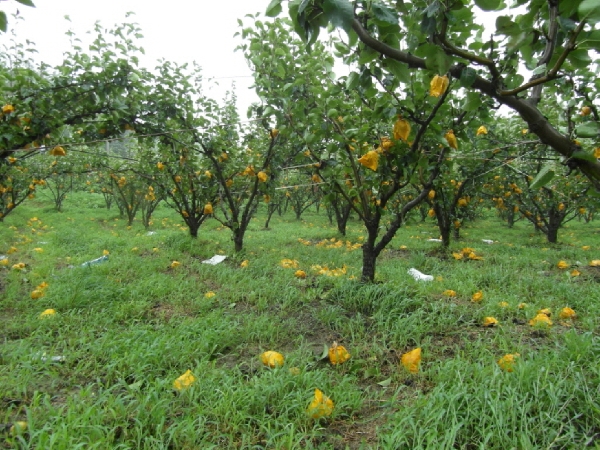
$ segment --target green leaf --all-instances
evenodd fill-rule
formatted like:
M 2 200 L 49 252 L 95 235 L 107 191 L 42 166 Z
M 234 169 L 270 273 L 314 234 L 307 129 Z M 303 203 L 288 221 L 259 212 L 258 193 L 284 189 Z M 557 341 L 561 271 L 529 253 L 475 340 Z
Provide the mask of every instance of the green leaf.
M 510 37 L 507 47 L 507 52 L 510 54 L 519 50 L 522 46 L 531 44 L 533 40 L 532 34 L 527 32 L 524 32 L 517 34 Z
M 34 7 L 36 7 L 35 6 L 31 0 L 16 0 L 17 2 L 27 6 Z
M 563 17 L 559 16 L 558 18 L 558 22 L 561 29 L 565 32 L 569 32 L 575 29 L 577 24 L 576 23 L 576 22 L 568 18 Z
M 582 150 L 578 150 L 573 153 L 571 157 L 576 159 L 587 160 L 587 161 L 596 162 L 597 160 L 593 153 L 589 153 Z
M 306 8 L 309 4 L 311 0 L 302 0 L 299 5 L 298 8 L 298 14 L 302 14 Z
M 569 61 L 575 68 L 582 69 L 588 68 L 592 61 L 587 50 L 581 49 L 575 49 L 569 53 L 568 58 Z
M 5 32 L 7 31 L 7 19 L 6 14 L 2 11 L 0 11 L 0 31 Z
M 384 65 L 400 82 L 408 84 L 411 82 L 411 73 L 407 65 L 398 61 L 392 59 L 386 58 L 383 63 Z
M 275 17 L 279 15 L 282 11 L 282 7 L 281 4 L 282 0 L 272 0 L 270 4 L 268 6 L 265 13 L 267 17 Z
M 320 360 L 324 360 L 328 358 L 329 352 L 329 347 L 325 344 L 324 343 L 323 351 L 319 359 Z
M 452 58 L 444 52 L 440 47 L 434 46 L 434 50 L 432 54 L 428 55 L 425 59 L 427 68 L 435 70 L 440 74 L 447 73 L 449 69 L 452 64 Z
M 428 7 L 424 10 L 424 14 L 428 17 L 436 17 L 441 8 L 441 4 L 438 2 L 431 2 Z
M 600 125 L 596 122 L 587 122 L 577 126 L 575 130 L 578 137 L 583 138 L 593 138 L 597 137 L 600 131 Z
M 339 113 L 337 109 L 333 108 L 327 112 L 327 116 L 330 118 L 337 118 L 339 115 Z
M 467 67 L 461 71 L 460 79 L 460 83 L 462 87 L 466 87 L 467 88 L 471 86 L 474 82 L 477 76 L 476 72 L 473 68 Z
M 510 16 L 499 16 L 496 20 L 496 28 L 498 33 L 503 34 L 508 36 L 517 34 L 521 32 L 521 28 L 518 24 L 514 22 Z
M 358 73 L 355 72 L 351 72 L 348 76 L 346 80 L 346 88 L 350 90 L 353 90 L 357 88 L 359 81 L 360 77 Z
M 386 387 L 390 385 L 392 380 L 392 378 L 387 378 L 387 379 L 377 383 L 379 385 L 383 387 Z
M 339 42 L 335 42 L 334 45 L 336 50 L 342 55 L 346 55 L 350 53 L 350 50 L 348 46 L 343 43 Z
M 370 47 L 364 47 L 360 52 L 359 58 L 358 60 L 358 64 L 362 66 L 374 60 L 381 55 L 379 53 Z
M 394 25 L 398 25 L 398 18 L 394 11 L 390 9 L 386 6 L 375 1 L 372 5 L 372 11 L 375 18 L 379 21 Z
M 545 74 L 547 68 L 546 64 L 542 64 L 534 69 L 532 73 L 535 75 L 538 75 Z
M 424 13 L 423 18 L 421 24 L 420 23 L 422 33 L 426 34 L 427 35 L 433 35 L 436 31 L 437 25 L 436 18 L 434 17 L 430 17 L 425 14 Z
M 555 174 L 554 170 L 551 169 L 551 166 L 547 165 L 542 167 L 542 168 L 531 183 L 529 187 L 532 190 L 540 188 L 544 186 L 548 183 L 554 178 Z
M 273 113 L 274 115 L 275 110 L 271 106 L 267 106 L 264 110 L 262 114 L 262 117 L 270 117 Z
M 533 56 L 533 50 L 532 46 L 528 45 L 520 46 L 519 50 L 527 68 L 531 71 L 535 66 L 536 61 L 534 61 Z
M 325 0 L 323 4 L 323 9 L 326 16 L 333 26 L 341 28 L 347 32 L 351 30 L 354 17 L 353 5 L 347 0 Z
M 600 2 L 597 0 L 583 0 L 579 6 L 578 10 L 580 21 L 585 19 L 590 23 L 595 23 L 600 21 Z
M 475 4 L 481 9 L 484 11 L 493 11 L 497 10 L 502 9 L 503 5 L 503 4 L 502 0 L 475 0 Z
M 593 30 L 583 34 L 582 40 L 578 44 L 578 48 L 583 49 L 593 49 L 600 52 L 600 30 Z

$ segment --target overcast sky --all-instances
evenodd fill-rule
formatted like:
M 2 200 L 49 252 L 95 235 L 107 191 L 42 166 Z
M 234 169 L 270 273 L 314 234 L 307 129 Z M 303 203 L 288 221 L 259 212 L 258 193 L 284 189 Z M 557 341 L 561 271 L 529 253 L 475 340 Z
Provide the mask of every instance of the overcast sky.
M 35 8 L 26 7 L 12 0 L 0 3 L 0 9 L 9 14 L 9 29 L 16 22 L 10 15 L 18 9 L 24 20 L 18 23 L 16 30 L 18 40 L 28 39 L 35 42 L 39 59 L 51 65 L 56 65 L 62 62 L 63 53 L 70 50 L 70 44 L 66 32 L 71 29 L 85 42 L 86 32 L 93 31 L 95 22 L 100 21 L 104 27 L 111 28 L 114 24 L 127 23 L 137 23 L 145 37 L 139 41 L 147 55 L 140 64 L 152 69 L 159 58 L 179 63 L 196 61 L 203 69 L 205 78 L 215 77 L 220 86 L 206 93 L 219 101 L 235 80 L 242 119 L 245 119 L 245 111 L 251 102 L 257 101 L 257 96 L 247 88 L 252 84 L 251 73 L 241 52 L 234 52 L 235 47 L 241 43 L 241 39 L 232 37 L 239 29 L 237 18 L 243 18 L 246 14 L 260 12 L 263 16 L 269 0 L 222 0 L 218 1 L 200 0 L 174 0 L 160 2 L 144 0 L 34 0 Z M 126 19 L 126 12 L 135 12 L 132 16 Z M 0 33 L 0 41 L 9 37 Z M 67 15 L 71 18 L 69 22 L 63 18 Z

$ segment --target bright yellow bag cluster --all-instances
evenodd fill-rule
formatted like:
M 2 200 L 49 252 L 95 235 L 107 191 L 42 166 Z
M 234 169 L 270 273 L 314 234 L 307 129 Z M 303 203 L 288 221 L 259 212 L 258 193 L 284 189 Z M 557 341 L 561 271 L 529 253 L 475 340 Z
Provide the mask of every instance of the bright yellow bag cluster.
M 447 76 L 443 76 L 435 75 L 433 79 L 431 80 L 430 85 L 430 96 L 439 97 L 446 92 L 449 85 L 449 80 Z
M 457 151 L 458 147 L 457 140 L 453 130 L 448 130 L 444 136 L 449 146 Z
M 373 150 L 371 150 L 364 155 L 360 158 L 358 160 L 359 163 L 365 167 L 366 167 L 373 171 L 376 171 L 378 167 L 379 153 Z
M 421 360 L 421 348 L 419 347 L 405 353 L 401 357 L 401 363 L 409 372 L 414 374 L 418 373 L 419 369 L 419 365 Z
M 518 352 L 514 354 L 507 354 L 500 358 L 497 362 L 501 369 L 507 372 L 513 372 L 514 368 L 515 360 L 520 356 Z
M 335 341 L 329 349 L 328 353 L 329 361 L 334 365 L 341 364 L 351 358 L 351 356 L 344 346 L 339 345 Z
M 406 142 L 409 136 L 411 129 L 410 123 L 406 120 L 399 117 L 395 123 L 393 129 L 393 135 L 396 140 L 401 140 Z
M 273 351 L 267 351 L 262 353 L 260 357 L 263 364 L 271 368 L 280 367 L 284 366 L 284 356 L 280 353 Z
M 331 415 L 334 409 L 334 404 L 332 400 L 328 397 L 324 395 L 322 391 L 316 388 L 314 392 L 314 397 L 312 401 L 307 408 L 307 412 L 310 417 L 316 419 L 327 416 Z
M 196 381 L 196 377 L 192 374 L 191 370 L 187 370 L 187 371 L 175 380 L 173 384 L 174 389 L 181 391 L 193 385 Z

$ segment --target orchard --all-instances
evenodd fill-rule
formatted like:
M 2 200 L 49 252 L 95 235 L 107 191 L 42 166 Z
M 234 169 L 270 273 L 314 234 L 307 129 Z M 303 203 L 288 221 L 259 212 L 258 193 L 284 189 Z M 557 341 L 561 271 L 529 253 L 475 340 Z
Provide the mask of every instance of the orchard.
M 235 89 L 222 98 L 211 98 L 201 67 L 161 60 L 153 70 L 140 65 L 139 25 L 121 24 L 108 31 L 97 23 L 89 50 L 75 44 L 61 65 L 50 66 L 30 58 L 34 44 L 11 41 L 0 54 L 0 319 L 0 446 L 7 448 L 243 448 L 593 448 L 599 442 L 600 345 L 597 306 L 600 271 L 600 232 L 595 219 L 600 203 L 600 125 L 596 58 L 600 47 L 600 7 L 596 1 L 490 0 L 271 0 L 262 12 L 239 18 L 238 48 L 251 70 L 258 101 L 240 117 Z M 496 13 L 495 30 L 486 34 L 477 19 L 481 13 Z M 0 28 L 5 34 L 13 24 L 0 12 Z

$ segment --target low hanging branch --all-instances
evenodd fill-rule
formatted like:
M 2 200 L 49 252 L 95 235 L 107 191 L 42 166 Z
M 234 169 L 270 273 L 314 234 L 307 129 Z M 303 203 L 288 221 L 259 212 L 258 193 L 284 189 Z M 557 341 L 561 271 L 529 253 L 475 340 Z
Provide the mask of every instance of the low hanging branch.
M 536 107 L 526 99 L 519 98 L 514 94 L 507 92 L 499 92 L 491 81 L 477 75 L 471 87 L 475 89 L 517 112 L 528 125 L 530 131 L 538 136 L 542 142 L 552 148 L 566 158 L 570 167 L 577 168 L 589 179 L 597 191 L 600 191 L 600 162 L 573 158 L 574 153 L 581 148 L 569 138 L 560 133 Z M 352 28 L 356 33 L 361 42 L 376 51 L 387 57 L 406 64 L 411 68 L 427 69 L 425 59 L 413 55 L 394 48 L 378 40 L 369 34 L 356 17 L 352 22 Z M 572 34 L 569 43 L 554 66 L 549 72 L 547 76 L 556 78 L 559 70 L 575 43 L 577 36 L 583 28 L 585 22 L 581 22 Z M 464 64 L 456 64 L 449 69 L 449 73 L 455 78 L 459 78 L 465 68 Z M 537 84 L 547 81 L 540 77 L 541 81 L 535 80 Z

